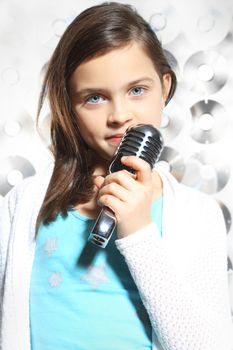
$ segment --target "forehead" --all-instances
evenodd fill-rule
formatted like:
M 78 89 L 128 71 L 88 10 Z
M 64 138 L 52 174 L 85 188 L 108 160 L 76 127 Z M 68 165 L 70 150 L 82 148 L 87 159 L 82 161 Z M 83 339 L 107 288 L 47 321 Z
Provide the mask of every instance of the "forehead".
M 122 83 L 122 84 L 128 80 L 136 80 L 142 76 L 146 76 L 158 78 L 153 62 L 145 50 L 137 43 L 133 43 L 133 44 L 112 50 L 104 54 L 86 61 L 79 65 L 71 76 L 70 81 L 71 85 L 75 86 L 95 84 L 100 82 L 105 83 Z

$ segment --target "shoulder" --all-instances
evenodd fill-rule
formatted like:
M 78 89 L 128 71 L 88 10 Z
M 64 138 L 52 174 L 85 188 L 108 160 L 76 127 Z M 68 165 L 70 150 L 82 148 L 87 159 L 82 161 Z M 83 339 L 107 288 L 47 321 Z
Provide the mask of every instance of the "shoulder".
M 174 176 L 160 166 L 155 170 L 157 170 L 161 177 L 163 182 L 164 190 L 164 195 L 170 203 L 170 207 L 176 208 L 176 212 L 182 213 L 182 216 L 186 215 L 190 217 L 197 218 L 200 220 L 203 219 L 206 223 L 210 218 L 214 224 L 217 220 L 220 226 L 225 225 L 222 211 L 218 203 L 212 196 L 202 192 L 197 189 L 189 187 L 177 181 Z
M 194 188 L 190 187 L 187 186 L 177 181 L 177 179 L 168 171 L 162 166 L 159 163 L 155 169 L 159 174 L 161 177 L 163 184 L 165 192 L 166 191 L 171 195 L 179 197 L 177 199 L 197 201 L 202 203 L 202 202 L 207 204 L 207 205 L 212 203 L 215 202 L 211 196 Z
M 180 255 L 182 266 L 184 258 L 188 261 L 193 260 L 194 264 L 199 258 L 204 264 L 207 258 L 219 259 L 219 263 L 226 269 L 227 243 L 227 235 L 225 222 L 223 214 L 219 204 L 212 196 L 190 187 L 184 185 L 180 183 L 169 173 L 163 170 L 160 172 L 164 186 L 164 201 L 163 205 L 164 217 L 163 225 L 164 233 L 168 240 L 172 250 L 176 247 L 177 251 Z M 179 260 L 179 256 L 176 255 L 176 259 Z M 180 249 L 182 246 L 182 255 Z

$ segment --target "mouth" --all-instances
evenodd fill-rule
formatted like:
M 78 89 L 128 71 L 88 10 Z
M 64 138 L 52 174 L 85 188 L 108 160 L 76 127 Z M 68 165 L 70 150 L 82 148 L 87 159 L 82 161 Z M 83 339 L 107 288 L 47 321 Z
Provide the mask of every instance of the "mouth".
M 109 143 L 116 145 L 118 145 L 121 141 L 124 134 L 123 133 L 121 134 L 115 134 L 110 136 L 106 138 Z

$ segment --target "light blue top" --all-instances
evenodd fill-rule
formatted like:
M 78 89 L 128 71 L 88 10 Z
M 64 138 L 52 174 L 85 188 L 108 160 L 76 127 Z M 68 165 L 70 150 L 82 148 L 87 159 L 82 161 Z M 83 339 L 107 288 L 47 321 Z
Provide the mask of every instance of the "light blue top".
M 66 219 L 59 215 L 55 221 L 48 226 L 41 225 L 37 237 L 35 255 L 32 272 L 30 291 L 31 350 L 108 350 L 144 350 L 152 349 L 152 332 L 149 319 L 140 299 L 138 291 L 122 255 L 118 251 L 114 243 L 115 233 L 105 249 L 97 247 L 91 243 L 87 243 L 88 236 L 95 221 L 82 215 L 75 210 L 70 210 Z M 161 231 L 162 203 L 162 197 L 152 205 L 152 216 Z

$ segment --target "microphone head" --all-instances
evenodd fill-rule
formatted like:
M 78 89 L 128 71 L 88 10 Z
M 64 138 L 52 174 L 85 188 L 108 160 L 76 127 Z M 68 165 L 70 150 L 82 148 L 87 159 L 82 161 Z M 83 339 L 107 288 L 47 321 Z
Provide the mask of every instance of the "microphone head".
M 121 163 L 122 156 L 132 155 L 140 158 L 144 160 L 149 163 L 152 170 L 161 153 L 164 145 L 164 141 L 162 136 L 159 130 L 152 125 L 148 124 L 138 124 L 127 129 L 117 149 L 109 168 L 110 173 L 125 169 L 132 173 L 135 173 L 133 169 L 125 166 Z

